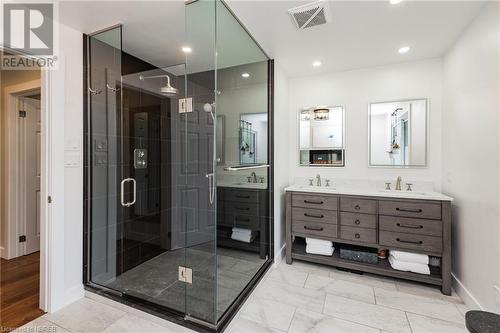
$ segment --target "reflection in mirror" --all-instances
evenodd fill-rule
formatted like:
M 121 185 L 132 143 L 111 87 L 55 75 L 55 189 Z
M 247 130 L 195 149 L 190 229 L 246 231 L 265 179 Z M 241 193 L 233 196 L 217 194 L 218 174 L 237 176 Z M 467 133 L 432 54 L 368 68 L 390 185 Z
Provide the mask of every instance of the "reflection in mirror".
M 253 164 L 263 164 L 267 163 L 267 127 L 268 129 L 267 113 L 258 113 L 254 114 L 240 114 L 239 139 L 240 161 L 240 165 Z
M 426 166 L 427 160 L 427 99 L 419 99 L 417 100 L 411 100 L 377 103 L 371 103 L 369 113 L 369 162 L 371 166 L 415 167 L 421 167 Z
M 345 166 L 344 137 L 344 109 L 341 105 L 334 107 L 321 107 L 305 108 L 299 112 L 299 144 L 300 166 Z

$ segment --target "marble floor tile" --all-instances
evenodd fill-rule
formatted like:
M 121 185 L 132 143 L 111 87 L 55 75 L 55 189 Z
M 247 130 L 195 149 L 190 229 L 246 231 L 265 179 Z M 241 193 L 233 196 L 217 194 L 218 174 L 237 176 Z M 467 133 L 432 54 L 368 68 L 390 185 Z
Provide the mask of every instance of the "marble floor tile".
M 375 295 L 377 304 L 396 309 L 440 319 L 459 323 L 463 322 L 463 317 L 454 304 L 437 299 L 398 292 L 375 288 Z
M 254 293 L 255 297 L 272 300 L 291 305 L 298 308 L 309 309 L 318 312 L 322 312 L 326 293 L 325 292 L 307 289 L 278 282 L 271 280 L 262 281 L 261 287 Z
M 382 277 L 366 273 L 362 274 L 348 272 L 339 270 L 336 270 L 330 273 L 330 277 L 337 280 L 345 280 L 369 286 L 374 287 L 390 290 L 396 290 L 395 280 L 390 278 Z
M 235 319 L 235 322 L 228 328 L 227 332 L 230 333 L 283 333 L 287 331 L 282 331 L 268 327 L 260 323 L 241 317 Z
M 408 319 L 410 323 L 413 333 L 468 333 L 464 325 L 465 324 L 460 324 L 441 320 L 433 318 L 418 315 L 410 313 L 407 313 Z
M 156 333 L 165 332 L 174 333 L 187 333 L 191 331 L 181 326 L 175 325 L 163 326 L 153 322 L 144 319 L 130 314 L 126 314 L 126 315 L 122 317 L 102 331 L 104 333 L 128 333 L 126 332 L 135 333 L 139 332 Z
M 283 331 L 287 331 L 291 322 L 295 311 L 295 307 L 282 303 L 265 299 L 255 298 L 248 301 L 248 306 L 240 313 L 241 317 L 257 322 L 267 327 L 278 329 Z
M 300 287 L 304 287 L 305 282 L 308 276 L 308 273 L 296 270 L 291 267 L 283 265 L 279 265 L 278 267 L 273 269 L 270 273 L 267 278 L 272 280 L 286 283 L 292 285 Z
M 465 317 L 465 315 L 468 311 L 473 310 L 463 303 L 459 303 L 455 304 L 460 313 Z
M 42 316 L 14 330 L 14 332 L 18 333 L 35 332 L 42 332 L 63 333 L 69 333 L 70 331 L 47 320 Z
M 369 303 L 375 304 L 375 300 L 373 287 L 345 280 L 337 280 L 327 277 L 313 275 L 309 275 L 306 282 L 305 287 L 307 289 L 320 290 L 331 294 Z
M 125 312 L 111 306 L 94 301 L 87 298 L 83 298 L 54 313 L 46 314 L 43 318 L 49 321 L 74 332 L 85 332 L 92 333 L 101 332 L 126 314 Z
M 458 295 L 453 291 L 451 296 L 449 296 L 442 294 L 440 286 L 436 286 L 400 280 L 402 281 L 396 281 L 396 287 L 398 291 L 410 294 L 435 298 L 449 302 L 462 303 L 462 301 Z
M 327 294 L 323 313 L 338 318 L 354 322 L 368 326 L 388 331 L 394 333 L 411 333 L 411 330 L 405 312 L 377 305 L 370 304 L 363 302 L 352 300 L 342 297 Z
M 323 333 L 327 332 L 372 333 L 378 333 L 381 331 L 375 328 L 332 317 L 327 315 L 299 309 L 295 313 L 288 333 Z

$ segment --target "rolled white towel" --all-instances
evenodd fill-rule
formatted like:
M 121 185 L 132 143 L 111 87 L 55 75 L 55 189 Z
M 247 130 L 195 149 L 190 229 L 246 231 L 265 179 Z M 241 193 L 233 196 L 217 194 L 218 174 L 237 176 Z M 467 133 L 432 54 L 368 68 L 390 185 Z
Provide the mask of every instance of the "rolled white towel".
M 420 274 L 429 275 L 430 275 L 430 270 L 428 265 L 419 263 L 412 263 L 396 260 L 391 254 L 389 257 L 389 262 L 392 268 L 396 270 L 404 271 L 408 271 Z
M 427 255 L 413 253 L 401 251 L 391 250 L 390 255 L 394 257 L 395 260 L 411 263 L 415 263 L 427 265 L 429 264 L 429 256 Z
M 319 245 L 323 246 L 332 247 L 333 245 L 334 244 L 330 241 L 318 239 L 310 238 L 306 238 L 306 244 L 309 245 Z
M 233 232 L 231 236 L 231 239 L 243 242 L 248 243 L 252 242 L 256 235 L 255 233 L 248 234 L 244 234 L 237 232 Z
M 331 246 L 325 246 L 308 244 L 306 246 L 306 253 L 313 254 L 329 256 L 332 256 L 334 251 L 334 248 Z
M 250 234 L 248 235 L 252 234 L 252 230 L 243 228 L 233 227 L 232 230 L 233 234 L 235 232 L 243 234 Z

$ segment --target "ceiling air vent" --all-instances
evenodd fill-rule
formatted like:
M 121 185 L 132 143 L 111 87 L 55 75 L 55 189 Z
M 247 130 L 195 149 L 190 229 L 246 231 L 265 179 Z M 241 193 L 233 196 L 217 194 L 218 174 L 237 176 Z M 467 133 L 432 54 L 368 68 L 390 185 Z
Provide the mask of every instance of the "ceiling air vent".
M 327 1 L 321 0 L 313 3 L 300 6 L 290 9 L 288 11 L 297 29 L 304 29 L 319 25 L 324 24 L 328 22 L 328 6 Z

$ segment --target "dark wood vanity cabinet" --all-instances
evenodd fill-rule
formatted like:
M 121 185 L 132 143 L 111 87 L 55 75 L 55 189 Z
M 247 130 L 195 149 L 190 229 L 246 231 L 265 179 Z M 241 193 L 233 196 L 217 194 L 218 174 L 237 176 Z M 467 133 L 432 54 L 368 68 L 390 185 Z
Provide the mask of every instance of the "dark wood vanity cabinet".
M 441 201 L 341 195 L 309 193 L 305 192 L 286 192 L 286 262 L 291 265 L 293 259 L 297 259 L 344 268 L 432 284 L 441 286 L 442 294 L 451 295 L 451 202 Z M 392 269 L 387 259 L 380 259 L 377 265 L 341 259 L 337 248 L 343 244 L 354 245 L 375 249 L 399 250 L 425 254 L 440 258 L 440 266 L 431 267 L 431 275 L 424 275 Z M 335 252 L 333 256 L 312 255 L 305 252 L 304 238 L 307 237 L 329 240 L 335 243 Z
M 250 189 L 226 187 L 218 187 L 217 198 L 217 241 L 219 246 L 240 249 L 259 253 L 261 258 L 265 259 L 266 255 L 266 247 L 268 244 L 269 215 L 268 217 L 268 191 L 261 189 Z M 256 232 L 256 237 L 251 243 L 247 243 L 236 241 L 231 239 L 231 231 L 233 227 L 248 229 Z

